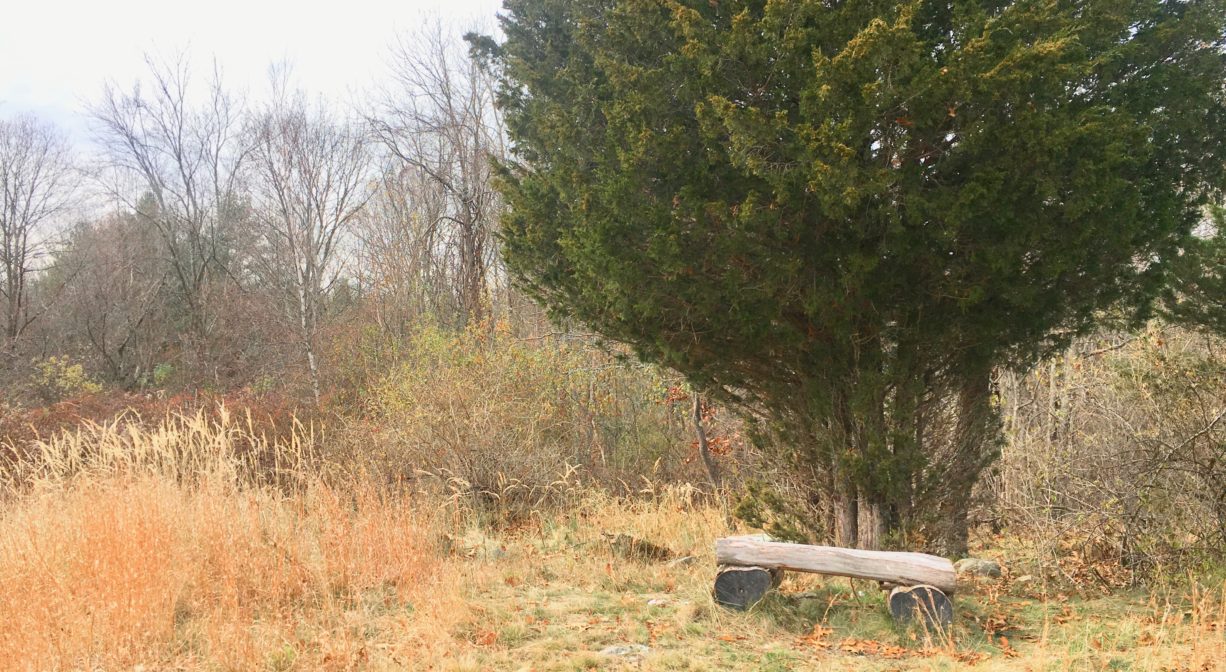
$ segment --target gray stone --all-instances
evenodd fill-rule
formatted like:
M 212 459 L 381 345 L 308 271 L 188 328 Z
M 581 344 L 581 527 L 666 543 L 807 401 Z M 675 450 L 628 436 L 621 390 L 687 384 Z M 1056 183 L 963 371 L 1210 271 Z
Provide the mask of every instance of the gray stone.
M 624 645 L 613 645 L 605 648 L 600 651 L 600 655 L 625 658 L 640 658 L 650 653 L 650 648 L 644 645 L 638 644 L 626 644 Z
M 918 625 L 928 632 L 934 634 L 950 632 L 953 622 L 953 612 L 952 601 L 942 591 L 932 586 L 921 585 L 910 587 L 897 587 L 891 593 L 888 599 L 889 611 L 896 622 L 903 626 Z
M 963 575 L 979 577 L 999 578 L 1003 575 L 999 563 L 991 560 L 975 558 L 966 558 L 955 563 L 955 569 L 958 575 Z

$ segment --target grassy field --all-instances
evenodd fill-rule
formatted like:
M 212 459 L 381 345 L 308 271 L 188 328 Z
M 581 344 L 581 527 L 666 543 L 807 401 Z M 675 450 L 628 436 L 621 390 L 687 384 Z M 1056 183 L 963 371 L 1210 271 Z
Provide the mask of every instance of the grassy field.
M 970 585 L 956 597 L 956 629 L 936 636 L 894 628 L 875 584 L 790 575 L 776 593 L 747 613 L 725 611 L 712 603 L 713 539 L 730 532 L 722 510 L 686 487 L 647 487 L 632 501 L 574 487 L 564 508 L 493 526 L 458 498 L 435 494 L 403 495 L 368 478 L 332 472 L 301 443 L 275 445 L 232 418 L 173 418 L 156 427 L 97 427 L 41 444 L 9 464 L 0 521 L 0 668 L 8 670 L 545 670 L 1209 670 L 1226 669 L 1226 582 L 1192 575 L 1146 591 L 1023 578 L 1012 560 L 1025 554 L 1023 540 L 995 541 L 981 552 L 1006 563 L 1006 579 Z M 627 557 L 608 537 L 617 533 L 653 541 L 692 561 L 673 563 Z
M 963 669 L 1098 670 L 1214 670 L 1226 662 L 1221 593 L 1153 595 L 1134 590 L 1105 595 L 1068 595 L 1034 586 L 1013 589 L 995 582 L 979 584 L 957 597 L 958 622 L 953 633 L 900 632 L 890 620 L 875 584 L 791 575 L 777 593 L 744 615 L 714 607 L 709 596 L 713 568 L 709 542 L 719 517 L 699 512 L 679 513 L 666 502 L 657 507 L 598 509 L 594 516 L 550 525 L 497 546 L 506 556 L 468 559 L 462 566 L 466 605 L 480 615 L 480 625 L 466 633 L 442 668 L 564 670 L 629 668 L 655 670 L 959 670 Z M 694 563 L 683 568 L 623 561 L 581 530 L 608 526 L 664 536 L 697 555 Z M 617 660 L 598 653 L 609 646 L 641 643 L 649 648 L 644 654 Z

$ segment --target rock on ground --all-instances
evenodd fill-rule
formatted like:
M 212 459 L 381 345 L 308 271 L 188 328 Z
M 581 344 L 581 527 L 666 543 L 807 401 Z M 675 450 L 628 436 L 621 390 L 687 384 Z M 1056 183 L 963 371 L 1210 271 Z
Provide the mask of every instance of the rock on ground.
M 599 654 L 603 655 L 617 657 L 641 657 L 645 656 L 650 652 L 650 648 L 644 645 L 638 644 L 627 644 L 623 645 L 613 645 L 601 650 Z
M 982 577 L 999 578 L 1003 575 L 999 563 L 991 560 L 975 558 L 966 558 L 955 563 L 955 569 L 958 575 Z

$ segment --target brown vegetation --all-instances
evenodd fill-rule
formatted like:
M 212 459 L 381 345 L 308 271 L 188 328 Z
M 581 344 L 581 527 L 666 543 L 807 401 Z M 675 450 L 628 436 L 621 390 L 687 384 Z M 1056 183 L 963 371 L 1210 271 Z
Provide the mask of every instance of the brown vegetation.
M 1171 327 L 1155 326 L 1137 335 L 1117 335 L 1076 344 L 1069 352 L 1026 373 L 1001 378 L 1001 402 L 1007 440 L 999 467 L 983 486 L 982 520 L 1031 538 L 1050 564 L 1072 552 L 1089 563 L 1108 559 L 1125 569 L 1125 576 L 1101 581 L 1141 581 L 1156 575 L 1197 571 L 1219 563 L 1226 541 L 1226 356 L 1221 339 Z
M 301 426 L 291 439 L 270 440 L 253 431 L 246 417 L 218 409 L 216 415 L 173 415 L 148 423 L 90 424 L 31 445 L 19 463 L 7 465 L 0 529 L 0 668 L 18 670 L 183 670 L 584 669 L 618 666 L 618 659 L 599 652 L 612 644 L 641 643 L 649 648 L 638 660 L 643 669 L 1014 669 L 1018 664 L 1057 669 L 1213 670 L 1226 654 L 1226 596 L 1204 577 L 1159 584 L 1148 594 L 1116 590 L 1104 598 L 1093 584 L 1019 580 L 1024 563 L 1009 564 L 1004 582 L 980 582 L 959 597 L 956 631 L 938 639 L 893 630 L 872 585 L 790 575 L 777 595 L 745 616 L 722 611 L 711 603 L 712 541 L 729 532 L 721 508 L 692 487 L 646 482 L 634 497 L 613 497 L 595 488 L 553 484 L 554 498 L 511 526 L 495 525 L 471 500 L 389 485 L 339 469 L 323 435 Z M 697 561 L 675 565 L 619 555 L 606 531 L 648 540 Z M 1013 560 L 1008 541 L 986 552 Z
M 233 669 L 270 664 L 302 639 L 319 643 L 321 656 L 350 655 L 368 643 L 348 622 L 354 609 L 370 609 L 372 620 L 395 620 L 414 607 L 426 613 L 444 606 L 439 597 L 419 600 L 445 581 L 449 571 L 434 552 L 433 520 L 427 508 L 365 482 L 328 482 L 312 460 L 309 433 L 294 441 L 273 443 L 223 411 L 218 417 L 174 416 L 148 427 L 133 422 L 86 426 L 40 443 L 6 471 L 5 506 L 0 522 L 0 607 L 5 615 L 0 655 L 7 669 L 129 669 L 141 663 L 151 670 L 183 665 Z

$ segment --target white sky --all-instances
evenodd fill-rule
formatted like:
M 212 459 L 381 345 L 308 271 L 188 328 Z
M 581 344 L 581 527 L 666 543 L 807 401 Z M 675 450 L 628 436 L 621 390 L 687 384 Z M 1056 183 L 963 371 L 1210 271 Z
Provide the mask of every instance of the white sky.
M 292 64 L 295 84 L 308 92 L 319 93 L 340 102 L 383 76 L 388 49 L 398 33 L 410 32 L 423 21 L 438 17 L 451 24 L 492 26 L 501 0 L 190 0 L 6 0 L 0 27 L 0 117 L 31 111 L 60 125 L 79 143 L 88 137 L 83 111 L 87 103 L 97 99 L 108 79 L 126 90 L 145 73 L 144 53 L 167 56 L 186 52 L 198 76 L 208 75 L 214 57 L 221 66 L 228 89 L 257 91 L 265 86 L 269 64 L 287 60 Z

